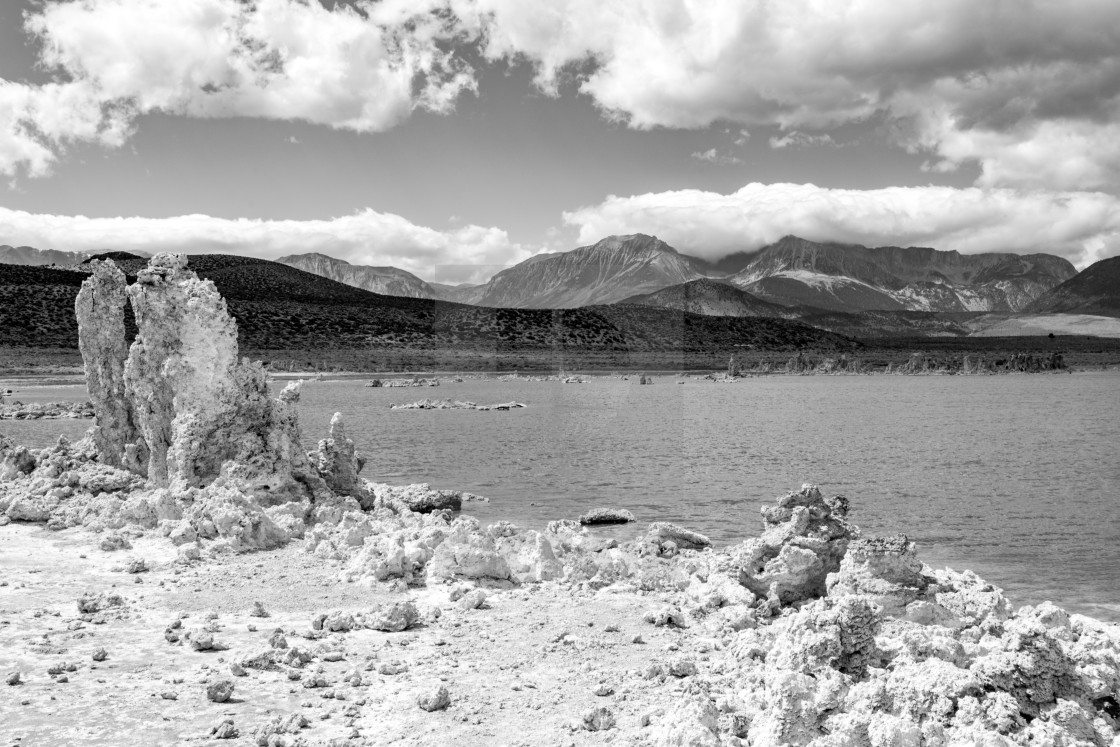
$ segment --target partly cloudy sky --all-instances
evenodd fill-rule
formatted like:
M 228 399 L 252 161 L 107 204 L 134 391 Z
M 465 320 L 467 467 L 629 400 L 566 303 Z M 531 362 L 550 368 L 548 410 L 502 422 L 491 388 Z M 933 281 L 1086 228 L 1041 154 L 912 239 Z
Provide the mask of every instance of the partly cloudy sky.
M 707 257 L 757 248 L 786 234 L 871 244 L 914 244 L 961 251 L 1052 252 L 1083 266 L 1120 252 L 1120 2 L 1113 0 L 508 0 L 3 0 L 0 17 L 0 243 L 72 250 L 129 249 L 236 252 L 266 257 L 317 250 L 357 263 L 395 265 L 437 281 L 477 280 L 537 252 L 567 249 L 622 231 L 654 233 L 683 251 Z

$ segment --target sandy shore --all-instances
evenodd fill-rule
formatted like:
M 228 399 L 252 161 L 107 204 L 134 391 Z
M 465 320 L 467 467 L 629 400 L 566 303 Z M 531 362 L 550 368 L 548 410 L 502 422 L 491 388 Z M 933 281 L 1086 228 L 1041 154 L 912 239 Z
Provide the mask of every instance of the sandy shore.
M 706 648 L 722 649 L 722 642 L 687 629 L 652 626 L 641 618 L 656 600 L 638 590 L 577 591 L 553 582 L 487 590 L 483 609 L 463 609 L 449 598 L 456 584 L 406 589 L 339 582 L 337 565 L 304 554 L 297 544 L 271 552 L 228 556 L 186 567 L 175 563 L 175 548 L 162 537 L 133 537 L 131 550 L 102 551 L 97 544 L 102 537 L 79 527 L 54 533 L 40 526 L 11 524 L 0 530 L 0 673 L 21 672 L 21 685 L 4 688 L 5 718 L 0 727 L 4 745 L 117 744 L 150 744 L 209 743 L 211 728 L 230 718 L 245 738 L 275 715 L 302 714 L 309 724 L 297 734 L 313 745 L 344 737 L 347 744 L 603 744 L 604 736 L 582 729 L 582 714 L 607 706 L 617 725 L 607 737 L 624 744 L 650 730 L 641 724 L 677 699 L 688 685 L 714 677 Z M 424 621 L 403 633 L 364 630 L 323 634 L 311 628 L 314 616 L 332 610 L 363 612 L 383 602 L 414 599 Z M 247 670 L 243 678 L 231 675 L 229 664 L 266 647 L 275 629 L 282 629 L 290 647 L 304 648 L 314 656 L 300 674 L 321 673 L 327 687 L 308 689 L 282 671 Z M 199 651 L 164 641 L 167 624 L 181 619 L 185 629 L 205 626 L 228 651 Z M 649 667 L 668 662 L 683 651 L 690 652 L 698 674 L 661 681 L 641 676 Z M 85 594 L 120 594 L 124 604 L 93 615 L 80 615 L 76 601 Z M 443 684 L 452 700 L 447 709 L 431 713 L 418 708 L 416 698 Z M 213 704 L 206 697 L 207 682 L 228 678 L 236 685 L 230 702 Z M 127 561 L 142 557 L 151 569 L 138 575 L 126 572 Z M 51 676 L 51 666 L 73 663 L 77 669 Z M 268 618 L 251 616 L 254 601 L 262 602 Z M 108 652 L 102 663 L 92 659 L 99 648 Z

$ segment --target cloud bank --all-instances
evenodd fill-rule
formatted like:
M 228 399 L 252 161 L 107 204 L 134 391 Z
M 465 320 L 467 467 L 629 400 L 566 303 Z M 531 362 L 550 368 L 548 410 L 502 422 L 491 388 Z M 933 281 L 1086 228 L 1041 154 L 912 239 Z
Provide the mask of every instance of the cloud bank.
M 928 187 L 896 187 L 873 190 L 826 189 L 812 185 L 751 183 L 731 194 L 685 190 L 622 197 L 610 196 L 600 204 L 564 213 L 564 222 L 578 228 L 580 243 L 590 243 L 609 234 L 652 233 L 684 252 L 714 260 L 735 251 L 751 251 L 791 234 L 818 241 L 837 241 L 870 245 L 920 245 L 969 254 L 981 252 L 1048 253 L 1064 256 L 1080 268 L 1104 257 L 1120 254 L 1120 199 L 1108 194 L 1087 192 L 1045 193 L 1003 189 Z
M 319 252 L 357 264 L 395 266 L 425 278 L 449 283 L 485 281 L 496 269 L 527 259 L 533 252 L 511 241 L 505 231 L 497 228 L 468 225 L 447 232 L 416 225 L 399 216 L 369 210 L 327 220 L 280 220 L 222 219 L 199 214 L 157 219 L 136 217 L 98 218 L 37 214 L 0 208 L 0 233 L 9 243 L 69 251 L 141 250 L 151 252 L 230 253 L 272 259 L 289 254 Z
M 71 142 L 92 141 L 114 148 L 126 140 L 140 114 L 156 111 L 194 117 L 254 117 L 301 120 L 366 133 L 399 126 L 416 108 L 448 113 L 459 96 L 477 88 L 476 72 L 468 61 L 477 49 L 491 62 L 526 61 L 535 67 L 538 87 L 553 94 L 569 78 L 609 116 L 636 128 L 703 128 L 718 122 L 779 127 L 788 133 L 774 143 L 821 142 L 831 128 L 876 117 L 895 145 L 928 156 L 927 169 L 950 170 L 966 163 L 980 166 L 979 186 L 1071 190 L 1120 189 L 1120 4 L 1112 0 L 829 0 L 627 0 L 553 0 L 547 4 L 510 0 L 355 0 L 329 10 L 309 0 L 83 0 L 79 3 L 50 0 L 27 17 L 26 28 L 43 43 L 43 62 L 57 79 L 42 87 L 0 80 L 0 173 L 42 176 Z

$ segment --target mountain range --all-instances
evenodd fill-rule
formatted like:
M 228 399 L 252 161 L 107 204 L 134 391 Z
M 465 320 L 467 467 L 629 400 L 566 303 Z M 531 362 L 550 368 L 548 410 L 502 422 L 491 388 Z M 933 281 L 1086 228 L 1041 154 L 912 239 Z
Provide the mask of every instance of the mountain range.
M 656 237 L 640 234 L 614 236 L 565 253 L 540 254 L 498 273 L 480 286 L 434 286 L 408 274 L 409 287 L 400 294 L 440 298 L 490 307 L 525 308 L 569 308 L 623 302 L 699 281 L 706 282 L 640 301 L 645 305 L 664 305 L 669 308 L 717 309 L 744 305 L 761 310 L 759 302 L 839 312 L 883 311 L 990 312 L 1019 312 L 1049 289 L 1073 277 L 1077 271 L 1067 260 L 1048 254 L 991 253 L 970 255 L 921 247 L 870 247 L 832 242 L 814 242 L 789 235 L 751 255 L 739 253 L 716 264 L 684 254 Z M 359 268 L 317 255 L 296 255 L 280 260 L 345 283 L 380 292 L 389 292 L 388 268 Z M 719 283 L 750 293 L 754 301 L 730 294 Z
M 870 248 L 859 245 L 814 242 L 788 235 L 777 242 L 763 248 L 747 266 L 727 280 L 761 298 L 788 305 L 805 305 L 835 311 L 901 310 L 920 311 L 1019 311 L 1044 292 L 1078 273 L 1068 260 L 1045 254 L 989 253 L 970 255 L 921 247 L 886 247 Z
M 279 263 L 347 286 L 387 296 L 446 301 L 495 308 L 574 308 L 611 304 L 629 304 L 713 316 L 794 318 L 851 335 L 866 324 L 877 333 L 903 333 L 925 329 L 931 334 L 969 334 L 965 319 L 991 314 L 1060 312 L 1120 316 L 1120 267 L 1115 259 L 1100 262 L 1079 275 L 1067 260 L 1048 254 L 990 253 L 971 255 L 920 247 L 870 247 L 832 242 L 814 242 L 790 235 L 752 254 L 739 252 L 714 263 L 684 254 L 655 237 L 642 234 L 614 236 L 568 252 L 541 254 L 500 272 L 483 284 L 454 286 L 426 281 L 399 268 L 356 265 L 319 253 L 295 254 L 280 258 Z M 24 265 L 75 264 L 88 259 L 88 254 L 0 245 L 0 263 Z M 951 314 L 937 319 L 928 314 Z
M 92 254 L 85 252 L 72 252 L 50 249 L 46 250 L 25 246 L 0 245 L 0 263 L 5 264 L 25 266 L 41 266 L 58 265 L 63 266 L 77 264 L 88 258 Z

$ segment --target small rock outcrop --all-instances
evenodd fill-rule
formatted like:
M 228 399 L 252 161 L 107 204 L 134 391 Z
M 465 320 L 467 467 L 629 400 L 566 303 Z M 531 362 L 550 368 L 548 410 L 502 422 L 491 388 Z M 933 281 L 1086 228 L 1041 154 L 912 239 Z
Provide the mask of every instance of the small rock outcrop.
M 674 555 L 680 550 L 699 550 L 712 546 L 709 538 L 701 534 L 678 526 L 668 522 L 655 522 L 650 524 L 648 531 L 643 540 L 645 551 L 653 555 L 670 556 Z
M 872 537 L 851 540 L 838 570 L 827 577 L 828 596 L 859 595 L 879 605 L 885 614 L 892 616 L 904 616 L 908 605 L 918 600 L 935 579 L 923 574 L 923 565 L 916 555 L 914 545 L 904 534 L 885 538 Z
M 775 506 L 766 506 L 761 509 L 764 530 L 761 536 L 747 541 L 731 551 L 738 565 L 740 583 L 758 596 L 769 599 L 773 609 L 798 601 L 825 596 L 827 574 L 837 572 L 847 549 L 849 540 L 859 536 L 859 529 L 847 522 L 848 501 L 842 496 L 824 499 L 816 486 L 806 484 L 800 490 L 779 498 Z
M 335 413 L 332 418 L 328 437 L 319 441 L 318 450 L 314 455 L 315 466 L 331 490 L 341 495 L 361 496 L 362 492 L 362 480 L 357 476 L 364 465 L 364 460 L 356 454 L 354 443 L 346 434 L 341 412 Z

